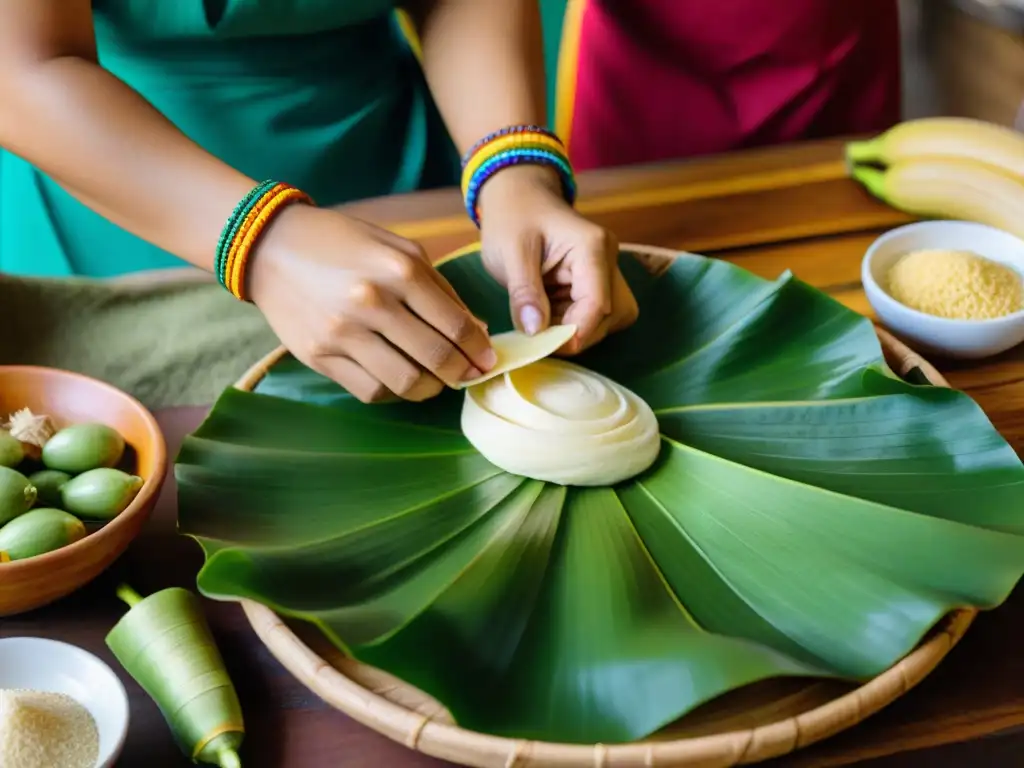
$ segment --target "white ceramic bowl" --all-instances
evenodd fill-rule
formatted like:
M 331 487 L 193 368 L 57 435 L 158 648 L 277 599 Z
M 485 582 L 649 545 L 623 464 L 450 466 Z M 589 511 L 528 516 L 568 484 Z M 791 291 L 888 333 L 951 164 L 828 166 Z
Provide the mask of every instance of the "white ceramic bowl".
M 112 768 L 123 749 L 129 722 L 129 704 L 126 690 L 111 668 L 94 655 L 78 647 L 53 640 L 32 637 L 0 638 L 0 689 L 25 689 L 64 694 L 76 700 L 91 713 L 99 732 L 99 755 L 96 768 Z
M 935 317 L 910 308 L 892 298 L 883 287 L 888 270 L 897 259 L 909 252 L 928 249 L 966 250 L 1012 268 L 1024 277 L 1024 241 L 1004 231 L 972 222 L 954 221 L 924 221 L 896 228 L 879 237 L 868 249 L 862 263 L 862 281 L 865 292 L 881 323 L 911 344 L 917 351 L 964 359 L 976 359 L 1000 353 L 1024 341 L 1024 310 L 1000 318 L 984 320 L 960 320 Z

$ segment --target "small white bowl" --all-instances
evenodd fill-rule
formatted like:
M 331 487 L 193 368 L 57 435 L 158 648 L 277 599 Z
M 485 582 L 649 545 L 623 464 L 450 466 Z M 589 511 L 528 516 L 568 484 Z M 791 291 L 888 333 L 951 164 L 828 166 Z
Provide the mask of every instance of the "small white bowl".
M 936 249 L 965 250 L 1008 266 L 1024 277 L 1024 240 L 998 229 L 973 222 L 959 221 L 923 221 L 894 229 L 879 237 L 868 249 L 862 263 L 862 283 L 868 299 L 882 323 L 922 353 L 934 353 L 952 358 L 975 359 L 997 354 L 1024 342 L 1024 310 L 1000 318 L 981 320 L 964 320 L 936 317 L 910 308 L 894 299 L 884 288 L 887 272 L 897 259 L 911 251 Z
M 28 689 L 44 692 L 64 694 L 74 699 L 91 713 L 99 732 L 99 755 L 96 768 L 112 768 L 122 751 L 127 734 L 129 719 L 129 704 L 126 690 L 112 669 L 97 657 L 81 648 L 58 641 L 32 637 L 0 638 L 0 689 Z

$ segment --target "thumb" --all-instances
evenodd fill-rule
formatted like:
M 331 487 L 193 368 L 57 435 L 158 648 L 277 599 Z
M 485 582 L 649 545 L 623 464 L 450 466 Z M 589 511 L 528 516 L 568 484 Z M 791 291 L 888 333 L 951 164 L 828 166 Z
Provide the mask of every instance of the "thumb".
M 528 334 L 533 335 L 547 328 L 550 321 L 550 306 L 543 281 L 542 268 L 543 247 L 542 240 L 539 236 L 519 240 L 510 252 L 506 254 L 503 264 L 509 296 L 511 314 L 516 327 Z

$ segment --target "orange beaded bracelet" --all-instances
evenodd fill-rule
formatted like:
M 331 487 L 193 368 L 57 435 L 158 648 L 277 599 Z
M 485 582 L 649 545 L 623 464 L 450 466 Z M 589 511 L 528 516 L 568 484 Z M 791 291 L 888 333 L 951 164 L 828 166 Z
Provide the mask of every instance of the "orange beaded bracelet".
M 224 228 L 218 247 L 216 262 L 216 271 L 218 279 L 227 290 L 240 300 L 248 301 L 245 276 L 249 257 L 260 236 L 276 214 L 292 203 L 314 204 L 311 198 L 300 190 L 284 183 L 264 182 L 256 188 L 236 207 Z

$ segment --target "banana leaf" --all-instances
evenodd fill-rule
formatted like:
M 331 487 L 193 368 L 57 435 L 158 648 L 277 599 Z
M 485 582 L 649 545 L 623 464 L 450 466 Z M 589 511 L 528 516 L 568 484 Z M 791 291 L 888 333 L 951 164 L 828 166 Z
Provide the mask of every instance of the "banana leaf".
M 871 323 L 788 274 L 769 282 L 721 261 L 683 253 L 666 273 L 654 277 L 626 252 L 620 262 L 642 308 L 639 323 L 583 355 L 579 362 L 630 387 L 653 407 L 661 424 L 664 449 L 649 472 L 613 488 L 565 488 L 506 474 L 482 458 L 459 432 L 462 393 L 450 391 L 429 402 L 366 406 L 290 357 L 280 361 L 252 393 L 228 389 L 177 458 L 181 530 L 201 542 L 207 557 L 197 585 L 211 599 L 254 599 L 286 616 L 314 623 L 340 649 L 437 697 L 463 727 L 505 736 L 562 742 L 611 743 L 641 739 L 725 692 L 768 678 L 809 676 L 861 680 L 877 675 L 912 650 L 939 619 L 957 607 L 993 608 L 1004 600 L 1024 571 L 1024 466 L 975 403 L 963 393 L 900 381 L 886 366 Z M 488 277 L 476 253 L 440 267 L 470 307 L 497 332 L 511 328 L 505 292 Z

